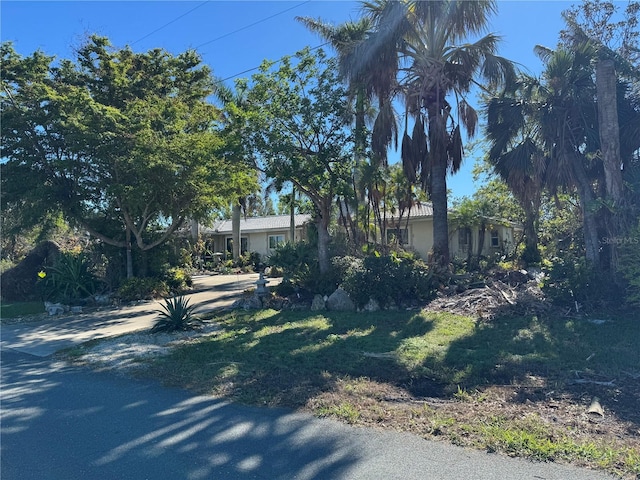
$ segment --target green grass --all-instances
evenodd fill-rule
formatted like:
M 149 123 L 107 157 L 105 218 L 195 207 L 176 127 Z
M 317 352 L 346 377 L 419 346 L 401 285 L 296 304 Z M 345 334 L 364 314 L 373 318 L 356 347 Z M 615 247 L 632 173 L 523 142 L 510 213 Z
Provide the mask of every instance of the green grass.
M 44 303 L 40 301 L 36 301 L 32 302 L 14 302 L 8 303 L 2 302 L 0 305 L 0 318 L 13 318 L 28 315 L 39 314 L 45 312 Z
M 170 356 L 157 361 L 155 368 L 166 369 L 169 376 L 179 382 L 197 376 L 203 390 L 215 390 L 221 380 L 233 380 L 245 399 L 251 401 L 251 395 L 269 396 L 263 389 L 273 390 L 264 382 L 277 380 L 273 385 L 279 389 L 305 382 L 325 389 L 332 379 L 344 376 L 365 377 L 378 381 L 410 386 L 418 380 L 427 379 L 440 386 L 450 395 L 490 384 L 511 384 L 524 382 L 533 375 L 560 382 L 578 372 L 600 376 L 615 375 L 622 371 L 636 371 L 640 365 L 640 322 L 630 319 L 619 319 L 598 326 L 582 320 L 550 319 L 544 322 L 536 317 L 505 318 L 490 324 L 479 324 L 468 318 L 444 313 L 388 312 L 367 315 L 335 313 L 279 312 L 266 310 L 256 313 L 230 313 L 216 318 L 223 328 L 222 332 L 193 344 L 176 348 Z
M 500 402 L 492 402 L 484 391 L 491 386 L 524 387 L 524 392 L 534 392 L 532 378 L 557 395 L 577 395 L 567 385 L 575 377 L 601 379 L 621 378 L 627 372 L 640 373 L 640 321 L 634 318 L 617 318 L 597 326 L 587 321 L 562 318 L 541 319 L 534 316 L 504 318 L 488 323 L 478 323 L 469 318 L 444 313 L 410 312 L 381 312 L 369 314 L 297 312 L 280 312 L 267 310 L 253 313 L 232 312 L 214 318 L 224 329 L 211 336 L 175 348 L 169 356 L 154 360 L 144 374 L 163 379 L 168 384 L 189 388 L 200 393 L 223 395 L 243 403 L 308 408 L 321 416 L 332 416 L 350 423 L 369 424 L 383 423 L 427 435 L 443 435 L 453 442 L 535 459 L 571 461 L 603 468 L 615 473 L 638 474 L 640 469 L 637 451 L 622 444 L 609 445 L 606 441 L 590 441 L 579 435 L 565 435 L 563 429 L 531 416 L 520 422 L 517 415 L 500 418 Z M 422 409 L 418 411 L 395 409 L 384 402 L 389 390 L 405 392 L 414 398 L 439 397 L 455 403 L 457 411 Z M 624 388 L 617 398 L 620 415 L 638 423 L 633 391 L 625 397 Z M 478 409 L 496 410 L 476 415 Z M 582 401 L 578 395 L 571 402 Z

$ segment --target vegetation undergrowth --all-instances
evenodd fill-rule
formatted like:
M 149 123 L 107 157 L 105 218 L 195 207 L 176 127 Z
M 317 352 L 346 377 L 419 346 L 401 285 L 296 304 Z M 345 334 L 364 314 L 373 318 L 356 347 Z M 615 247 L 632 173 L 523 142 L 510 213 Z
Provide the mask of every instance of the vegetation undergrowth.
M 2 302 L 0 305 L 0 318 L 4 319 L 44 313 L 45 311 L 43 301 L 33 301 L 31 302 Z
M 521 317 L 500 318 L 490 323 L 479 323 L 467 317 L 423 311 L 380 312 L 373 314 L 319 313 L 266 310 L 252 313 L 231 312 L 214 318 L 223 328 L 216 334 L 174 349 L 168 357 L 153 360 L 145 374 L 202 393 L 222 395 L 243 403 L 308 409 L 320 416 L 331 416 L 353 424 L 386 426 L 425 435 L 445 438 L 452 442 L 539 460 L 557 460 L 600 468 L 621 475 L 640 475 L 640 417 L 636 409 L 640 394 L 638 378 L 640 361 L 640 324 L 633 318 L 597 319 L 605 322 L 591 322 L 585 319 Z M 599 396 L 607 414 L 604 421 L 585 413 L 594 395 Z M 613 420 L 621 429 L 603 434 L 604 422 Z

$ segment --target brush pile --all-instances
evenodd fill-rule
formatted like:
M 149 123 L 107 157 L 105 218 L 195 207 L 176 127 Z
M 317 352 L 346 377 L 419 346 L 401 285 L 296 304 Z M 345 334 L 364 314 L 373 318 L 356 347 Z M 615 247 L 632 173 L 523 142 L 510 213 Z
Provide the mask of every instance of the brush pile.
M 496 317 L 506 315 L 536 315 L 547 313 L 553 308 L 539 287 L 538 282 L 533 276 L 523 271 L 515 271 L 513 272 L 496 272 L 481 281 L 459 281 L 453 286 L 448 287 L 439 292 L 438 297 L 428 304 L 427 309 L 433 311 L 445 311 L 465 316 L 477 317 L 481 320 L 490 320 Z

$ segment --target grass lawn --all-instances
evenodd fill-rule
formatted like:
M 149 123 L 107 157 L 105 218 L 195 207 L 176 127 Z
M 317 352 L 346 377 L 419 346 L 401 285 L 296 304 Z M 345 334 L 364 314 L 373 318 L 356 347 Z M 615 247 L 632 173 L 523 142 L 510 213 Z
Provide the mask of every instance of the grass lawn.
M 31 302 L 16 302 L 6 303 L 4 302 L 0 303 L 0 318 L 4 319 L 9 318 L 13 318 L 28 315 L 40 314 L 45 312 L 44 303 L 41 301 L 35 301 Z
M 153 360 L 145 374 L 199 393 L 222 395 L 247 404 L 305 408 L 320 416 L 332 416 L 353 424 L 382 426 L 448 440 L 455 443 L 541 460 L 564 461 L 603 469 L 632 479 L 640 475 L 640 323 L 634 318 L 609 319 L 600 324 L 581 319 L 524 317 L 504 318 L 485 323 L 445 313 L 409 312 L 386 312 L 359 314 L 264 311 L 249 313 L 233 312 L 213 318 L 224 328 L 218 333 L 175 348 L 169 356 Z M 604 409 L 605 416 L 587 414 L 587 409 L 596 395 Z

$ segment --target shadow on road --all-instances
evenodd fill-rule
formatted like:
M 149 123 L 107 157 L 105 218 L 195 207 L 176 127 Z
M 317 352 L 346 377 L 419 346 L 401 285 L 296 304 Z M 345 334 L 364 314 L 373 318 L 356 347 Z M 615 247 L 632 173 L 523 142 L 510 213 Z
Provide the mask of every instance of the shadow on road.
M 312 479 L 345 478 L 345 473 L 359 458 L 358 452 L 343 439 L 324 432 L 307 417 L 279 410 L 250 408 L 230 404 L 214 398 L 193 397 L 180 390 L 164 389 L 152 384 L 134 382 L 106 373 L 84 371 L 54 361 L 5 350 L 2 354 L 2 478 L 43 479 L 179 478 L 184 479 Z

